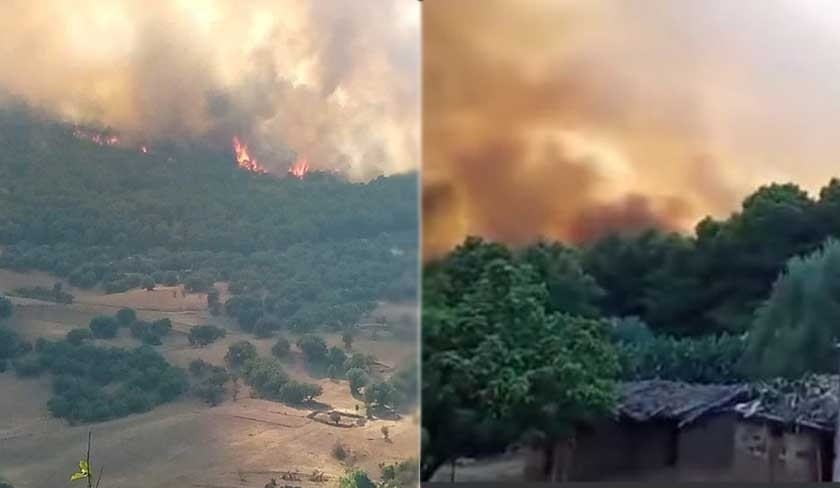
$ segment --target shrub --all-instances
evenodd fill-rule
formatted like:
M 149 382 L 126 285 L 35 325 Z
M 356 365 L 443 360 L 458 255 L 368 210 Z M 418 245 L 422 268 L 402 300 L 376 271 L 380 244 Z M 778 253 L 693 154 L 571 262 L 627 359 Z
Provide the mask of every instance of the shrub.
M 344 366 L 345 371 L 356 368 L 364 371 L 368 371 L 368 357 L 361 353 L 357 352 L 348 358 Z
M 113 338 L 116 336 L 120 325 L 114 317 L 106 316 L 97 316 L 92 319 L 89 325 L 89 327 L 95 337 L 104 339 Z
M 150 329 L 153 333 L 159 337 L 164 337 L 169 335 L 172 329 L 172 324 L 170 318 L 162 318 L 151 323 Z
M 370 379 L 366 371 L 359 368 L 354 368 L 347 371 L 346 375 L 349 382 L 349 386 L 352 394 L 357 395 L 361 394 L 361 389 L 368 385 Z
M 147 276 L 143 278 L 141 283 L 141 287 L 148 291 L 150 291 L 154 290 L 156 283 L 153 277 L 149 276 Z
M 41 375 L 44 369 L 38 358 L 32 357 L 26 357 L 14 360 L 13 365 L 17 376 L 22 377 L 36 377 Z
M 282 323 L 277 317 L 269 315 L 264 315 L 258 319 L 254 326 L 253 331 L 258 337 L 270 337 L 274 331 L 278 330 L 282 327 Z
M 13 306 L 12 302 L 8 298 L 4 296 L 0 296 L 0 319 L 7 318 L 11 316 L 13 310 Z
M 55 284 L 53 288 L 49 288 L 38 286 L 17 288 L 12 291 L 13 294 L 18 296 L 42 300 L 65 304 L 69 304 L 73 302 L 74 296 L 63 291 L 60 282 Z
M 341 419 L 341 415 L 337 412 L 331 412 L 329 415 L 330 419 L 337 425 L 340 423 Z
M 199 272 L 190 274 L 185 281 L 185 287 L 188 292 L 202 292 L 207 290 L 214 285 L 214 278 L 209 272 Z
M 337 441 L 332 450 L 332 454 L 334 458 L 340 461 L 344 461 L 348 456 L 347 450 L 341 442 Z
M 401 488 L 419 485 L 419 474 L 420 472 L 418 460 L 414 457 L 401 462 L 392 464 L 381 464 L 380 468 L 382 472 L 382 488 Z
M 133 338 L 142 339 L 149 329 L 151 325 L 147 322 L 138 320 L 130 324 L 129 330 Z
M 276 357 L 281 359 L 286 357 L 290 354 L 291 348 L 290 342 L 284 337 L 279 337 L 275 343 L 272 347 L 272 354 Z
M 365 472 L 359 469 L 353 469 L 339 479 L 339 488 L 376 488 L 375 484 Z
M 164 318 L 151 323 L 143 321 L 136 321 L 130 325 L 130 331 L 132 336 L 142 341 L 146 344 L 153 345 L 161 345 L 163 337 L 168 336 L 172 328 L 171 322 L 168 318 Z
M 280 388 L 278 399 L 284 402 L 294 404 L 298 404 L 311 401 L 316 397 L 321 395 L 323 391 L 322 387 L 319 385 L 294 381 L 289 381 Z
M 346 349 L 351 349 L 354 338 L 354 334 L 352 330 L 345 330 L 342 334 L 342 340 L 344 344 Z
M 93 335 L 90 329 L 81 328 L 77 328 L 68 332 L 66 336 L 66 340 L 70 343 L 74 345 L 78 345 L 85 341 L 92 339 Z
M 225 329 L 211 325 L 199 325 L 191 328 L 188 337 L 190 344 L 194 346 L 205 346 L 225 337 L 226 333 Z
M 26 344 L 15 331 L 9 329 L 4 327 L 0 327 L 0 359 L 10 359 L 27 352 L 27 348 Z
M 137 320 L 137 315 L 135 310 L 130 308 L 122 308 L 116 313 L 116 317 L 119 322 L 121 326 L 129 326 Z
M 164 285 L 169 286 L 176 286 L 178 283 L 178 276 L 177 272 L 173 271 L 167 271 L 164 275 L 163 281 Z
M 194 376 L 199 377 L 205 375 L 210 369 L 212 365 L 209 363 L 199 358 L 194 360 L 190 362 L 188 369 L 190 373 Z

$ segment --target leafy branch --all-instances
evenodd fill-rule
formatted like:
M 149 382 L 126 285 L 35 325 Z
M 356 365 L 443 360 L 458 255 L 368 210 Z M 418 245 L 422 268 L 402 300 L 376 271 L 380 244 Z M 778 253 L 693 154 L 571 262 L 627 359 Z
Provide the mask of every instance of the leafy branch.
M 70 479 L 72 481 L 83 479 L 87 480 L 87 484 L 88 488 L 99 488 L 103 469 L 100 469 L 95 485 L 93 483 L 93 472 L 91 468 L 90 459 L 92 432 L 89 430 L 87 449 L 85 459 L 79 461 L 79 471 L 73 474 Z

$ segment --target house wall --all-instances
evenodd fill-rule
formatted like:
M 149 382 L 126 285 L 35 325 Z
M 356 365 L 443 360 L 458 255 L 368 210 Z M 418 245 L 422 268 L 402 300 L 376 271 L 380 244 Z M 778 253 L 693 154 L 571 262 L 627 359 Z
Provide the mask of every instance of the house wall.
M 822 449 L 821 435 L 809 429 L 802 429 L 797 432 L 777 430 L 769 423 L 744 421 L 738 423 L 735 435 L 735 473 L 739 480 L 752 481 L 787 481 L 791 482 L 804 481 L 821 481 L 822 459 L 826 454 Z
M 721 414 L 704 418 L 677 432 L 674 423 L 655 423 L 607 422 L 579 435 L 569 476 L 570 481 L 697 481 L 792 482 L 821 480 L 822 458 L 828 455 L 823 448 L 821 434 L 807 429 L 796 432 L 775 430 L 765 423 L 739 420 L 734 414 Z M 544 472 L 545 460 L 540 452 L 532 452 L 526 464 L 527 480 L 540 480 Z
M 722 414 L 700 419 L 680 431 L 677 452 L 677 481 L 722 481 L 731 480 L 733 465 L 734 437 L 736 429 L 736 419 L 734 415 Z

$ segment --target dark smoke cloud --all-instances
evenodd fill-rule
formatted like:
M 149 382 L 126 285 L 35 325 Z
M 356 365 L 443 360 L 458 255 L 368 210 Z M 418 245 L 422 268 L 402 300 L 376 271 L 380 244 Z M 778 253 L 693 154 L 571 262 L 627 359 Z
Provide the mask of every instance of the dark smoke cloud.
M 687 209 L 684 202 L 677 197 L 666 202 L 664 208 L 657 209 L 652 206 L 652 202 L 644 195 L 632 194 L 617 202 L 597 205 L 585 208 L 576 216 L 569 229 L 569 239 L 575 244 L 584 244 L 603 237 L 611 233 L 618 233 L 631 232 L 652 228 L 674 231 L 679 229 L 673 223 L 685 218 Z
M 11 0 L 0 6 L 0 89 L 56 117 L 73 122 L 108 125 L 136 139 L 197 138 L 227 146 L 233 134 L 240 135 L 269 169 L 283 170 L 295 155 L 306 155 L 320 169 L 343 168 L 354 179 L 417 168 L 419 161 L 419 5 L 415 2 L 393 2 L 389 0 L 339 0 L 327 2 L 294 0 L 187 0 L 169 2 L 80 0 L 75 2 Z
M 449 248 L 468 234 L 478 234 L 519 245 L 541 236 L 581 243 L 610 231 L 632 231 L 652 226 L 689 232 L 704 215 L 723 216 L 736 209 L 741 199 L 763 182 L 794 180 L 813 192 L 840 169 L 834 159 L 840 144 L 833 132 L 840 119 L 840 37 L 831 25 L 840 20 L 840 7 L 821 0 L 713 1 L 705 2 L 564 0 L 425 0 L 423 24 L 424 185 L 449 188 L 431 195 L 433 212 L 424 213 L 424 249 L 429 256 Z

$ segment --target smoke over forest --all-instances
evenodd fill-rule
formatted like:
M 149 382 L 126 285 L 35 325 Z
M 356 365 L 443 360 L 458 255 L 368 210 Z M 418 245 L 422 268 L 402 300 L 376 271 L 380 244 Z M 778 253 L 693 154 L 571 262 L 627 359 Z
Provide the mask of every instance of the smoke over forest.
M 297 158 L 306 157 L 315 169 L 338 170 L 357 180 L 412 169 L 419 165 L 419 7 L 416 2 L 364 1 L 305 2 L 294 0 L 195 0 L 168 2 L 121 0 L 104 3 L 92 0 L 35 2 L 13 0 L 0 5 L 0 26 L 4 41 L 0 47 L 0 92 L 6 100 L 21 101 L 64 122 L 107 127 L 119 132 L 124 140 L 199 139 L 229 149 L 233 135 L 242 138 L 269 171 L 285 171 Z
M 840 142 L 832 133 L 840 121 L 840 98 L 836 82 L 840 75 L 840 36 L 830 27 L 840 19 L 840 9 L 825 1 L 707 2 L 700 4 L 664 1 L 626 2 L 524 0 L 520 2 L 465 0 L 454 3 L 432 0 L 424 2 L 423 24 L 424 210 L 424 249 L 431 254 L 442 252 L 472 233 L 518 245 L 541 236 L 582 243 L 610 231 L 629 231 L 652 225 L 687 232 L 704 216 L 726 217 L 759 184 L 794 181 L 813 192 L 834 174 Z

